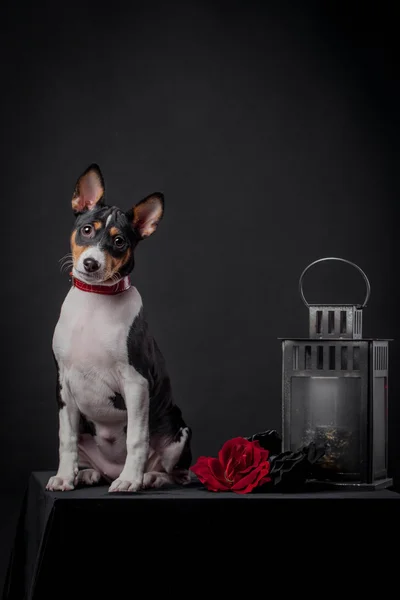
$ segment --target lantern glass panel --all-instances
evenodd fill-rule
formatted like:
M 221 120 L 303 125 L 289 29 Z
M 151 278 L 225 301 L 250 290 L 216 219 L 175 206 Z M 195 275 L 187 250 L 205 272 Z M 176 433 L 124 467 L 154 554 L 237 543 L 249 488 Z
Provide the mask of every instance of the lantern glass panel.
M 360 377 L 311 377 L 292 377 L 291 404 L 291 445 L 293 449 L 299 448 L 312 442 L 326 446 L 326 452 L 321 465 L 326 473 L 326 478 L 332 478 L 336 473 L 359 476 L 361 457 L 361 381 Z

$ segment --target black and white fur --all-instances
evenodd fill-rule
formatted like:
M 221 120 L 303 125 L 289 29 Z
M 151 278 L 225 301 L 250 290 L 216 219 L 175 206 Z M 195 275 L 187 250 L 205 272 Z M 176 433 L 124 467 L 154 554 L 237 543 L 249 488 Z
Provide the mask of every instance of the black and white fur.
M 190 448 L 191 432 L 173 398 L 170 380 L 163 357 L 150 332 L 144 316 L 141 296 L 134 286 L 116 295 L 104 295 L 83 291 L 73 286 L 65 298 L 54 333 L 52 345 L 57 372 L 57 398 L 59 410 L 59 462 L 57 474 L 49 479 L 47 490 L 71 490 L 79 484 L 90 485 L 104 479 L 110 483 L 109 492 L 135 492 L 142 488 L 157 487 L 170 483 L 189 483 L 189 469 L 192 457 Z M 71 202 L 76 219 L 71 238 L 73 276 L 89 284 L 112 285 L 134 269 L 134 250 L 139 242 L 154 232 L 163 215 L 164 201 L 162 194 L 152 194 L 126 212 L 105 203 L 104 180 L 98 165 L 91 165 L 78 179 Z

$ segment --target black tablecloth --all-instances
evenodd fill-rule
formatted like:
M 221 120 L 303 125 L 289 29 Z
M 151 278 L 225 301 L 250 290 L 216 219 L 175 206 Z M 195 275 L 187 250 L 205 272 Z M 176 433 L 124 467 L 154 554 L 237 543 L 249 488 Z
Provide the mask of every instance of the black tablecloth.
M 71 492 L 46 493 L 45 486 L 51 472 L 32 473 L 24 499 L 2 600 L 82 597 L 86 593 L 91 597 L 105 589 L 104 585 L 112 583 L 115 592 L 128 588 L 135 595 L 137 578 L 150 584 L 149 590 L 165 589 L 165 582 L 175 590 L 189 574 L 204 581 L 225 560 L 235 563 L 226 576 L 230 582 L 252 552 L 268 556 L 273 546 L 276 555 L 279 539 L 294 554 L 306 549 L 311 539 L 314 546 L 324 530 L 330 532 L 326 539 L 334 537 L 354 540 L 375 530 L 382 534 L 399 528 L 400 504 L 391 501 L 400 500 L 400 494 L 390 490 L 368 492 L 354 491 L 307 492 L 279 494 L 265 493 L 241 495 L 208 492 L 196 481 L 184 488 L 173 487 L 133 494 L 108 494 L 108 486 L 78 489 Z

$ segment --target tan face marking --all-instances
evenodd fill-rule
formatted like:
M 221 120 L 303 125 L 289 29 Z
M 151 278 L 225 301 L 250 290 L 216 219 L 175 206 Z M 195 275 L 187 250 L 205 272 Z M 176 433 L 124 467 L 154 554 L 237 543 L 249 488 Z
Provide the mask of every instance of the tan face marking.
M 123 267 L 127 264 L 130 259 L 131 255 L 131 248 L 128 248 L 124 255 L 122 257 L 118 258 L 113 257 L 106 252 L 106 267 L 107 279 L 111 279 L 115 274 L 120 272 Z
M 97 231 L 103 227 L 101 226 L 103 226 L 101 221 L 94 221 L 93 224 L 94 229 Z
M 114 226 L 110 228 L 110 234 L 111 236 L 115 236 L 119 234 L 120 234 L 120 230 Z
M 74 265 L 76 264 L 79 259 L 79 258 L 84 251 L 89 247 L 87 246 L 82 246 L 77 244 L 76 241 L 76 232 L 75 230 L 72 234 L 71 239 L 71 247 Z

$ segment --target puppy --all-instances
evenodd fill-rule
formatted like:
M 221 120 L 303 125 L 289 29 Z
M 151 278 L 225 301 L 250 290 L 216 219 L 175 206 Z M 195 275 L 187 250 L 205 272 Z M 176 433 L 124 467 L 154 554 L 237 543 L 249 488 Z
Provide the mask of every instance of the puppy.
M 162 219 L 165 199 L 161 193 L 151 194 L 126 212 L 105 203 L 105 184 L 99 166 L 92 163 L 78 179 L 71 199 L 75 222 L 71 237 L 72 285 L 64 301 L 54 333 L 52 346 L 57 373 L 56 393 L 59 411 L 59 461 L 57 474 L 48 480 L 47 491 L 68 491 L 80 484 L 91 485 L 103 479 L 110 483 L 109 492 L 135 492 L 143 488 L 159 487 L 165 484 L 186 484 L 190 481 L 189 470 L 192 458 L 190 443 L 192 432 L 183 419 L 181 411 L 174 402 L 170 380 L 162 354 L 151 334 L 144 316 L 141 295 L 131 284 L 129 276 L 135 265 L 134 253 L 139 242 L 152 235 Z

